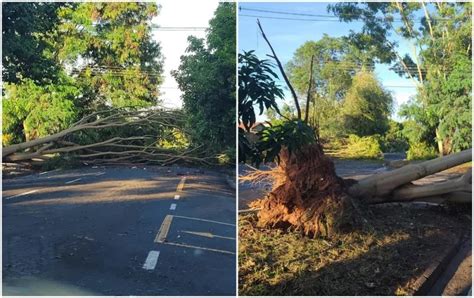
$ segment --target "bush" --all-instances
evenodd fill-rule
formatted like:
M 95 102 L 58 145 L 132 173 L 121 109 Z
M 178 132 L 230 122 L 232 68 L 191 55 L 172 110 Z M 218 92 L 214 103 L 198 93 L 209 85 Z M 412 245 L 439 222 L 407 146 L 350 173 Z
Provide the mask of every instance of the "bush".
M 403 152 L 408 151 L 409 147 L 407 139 L 403 134 L 403 126 L 402 124 L 392 120 L 389 120 L 389 129 L 383 137 L 381 143 L 382 151 L 391 153 L 396 152 Z
M 411 144 L 407 152 L 407 159 L 410 160 L 419 160 L 432 159 L 437 157 L 437 153 L 435 149 L 424 142 L 419 142 Z
M 364 159 L 379 159 L 383 157 L 382 151 L 379 142 L 380 136 L 376 135 L 361 137 L 351 134 L 348 138 L 348 142 L 346 148 L 341 151 L 342 155 L 347 158 Z

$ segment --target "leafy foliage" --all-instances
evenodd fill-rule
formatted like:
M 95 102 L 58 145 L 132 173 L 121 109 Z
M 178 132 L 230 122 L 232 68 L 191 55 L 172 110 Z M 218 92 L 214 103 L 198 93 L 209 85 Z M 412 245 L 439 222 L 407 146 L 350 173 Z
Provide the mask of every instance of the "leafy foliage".
M 160 141 L 159 139 L 157 144 L 162 148 L 169 149 L 183 149 L 188 148 L 189 144 L 189 142 L 184 133 L 180 130 L 176 128 L 169 129 L 169 128 L 162 133 Z
M 354 76 L 353 83 L 348 92 L 343 104 L 344 126 L 348 133 L 356 134 L 360 136 L 364 136 L 376 134 L 384 134 L 388 129 L 388 117 L 390 116 L 392 107 L 392 99 L 391 94 L 384 90 L 373 74 L 365 71 L 361 71 Z
M 257 133 L 260 138 L 256 146 L 259 153 L 253 161 L 257 166 L 262 162 L 272 162 L 276 159 L 278 162 L 279 160 L 278 154 L 282 148 L 287 148 L 290 154 L 296 152 L 304 146 L 307 145 L 316 143 L 317 139 L 312 128 L 301 120 L 297 119 L 293 120 L 284 121 L 280 124 L 264 128 L 261 132 Z
M 341 117 L 341 103 L 352 83 L 352 78 L 357 68 L 363 65 L 370 65 L 371 63 L 368 58 L 354 47 L 344 38 L 335 38 L 325 35 L 319 41 L 308 41 L 298 48 L 291 59 L 286 66 L 291 80 L 297 92 L 301 95 L 306 95 L 308 91 L 308 84 L 310 76 L 310 69 L 311 61 L 313 58 L 311 93 L 312 102 L 309 112 L 309 123 L 318 131 L 320 138 L 328 138 L 339 137 L 341 132 L 341 122 L 337 120 Z
M 190 132 L 190 142 L 194 145 L 204 145 L 208 152 L 221 153 L 227 149 L 235 146 L 235 49 L 236 45 L 235 26 L 235 3 L 220 3 L 210 23 L 210 27 L 205 40 L 190 36 L 188 42 L 187 54 L 181 57 L 181 64 L 178 70 L 173 73 L 183 93 L 182 97 L 187 120 L 187 128 Z
M 433 78 L 426 84 L 425 103 L 421 105 L 430 111 L 436 118 L 437 127 L 440 140 L 448 141 L 444 149 L 446 154 L 451 151 L 455 152 L 472 147 L 472 84 L 471 59 L 463 55 L 455 55 L 453 58 L 452 70 L 445 76 Z
M 96 107 L 106 105 L 116 107 L 134 106 L 142 107 L 157 103 L 158 92 L 156 86 L 162 82 L 162 59 L 159 45 L 152 39 L 150 21 L 158 12 L 157 6 L 151 3 L 129 2 L 95 2 L 82 3 L 77 7 L 63 7 L 57 12 L 62 21 L 56 33 L 54 41 L 60 61 L 65 67 L 72 69 L 72 74 L 77 77 L 78 84 L 84 86 L 87 92 L 84 104 Z
M 423 160 L 435 158 L 437 157 L 437 153 L 435 149 L 431 146 L 427 144 L 424 142 L 421 142 L 417 143 L 411 143 L 409 148 L 407 152 L 407 159 L 410 160 Z
M 68 6 L 75 7 L 74 3 L 18 2 L 2 3 L 2 76 L 4 82 L 13 83 L 17 83 L 24 79 L 31 79 L 35 84 L 50 83 L 56 79 L 59 66 L 51 53 L 54 49 L 49 41 L 59 22 L 57 11 L 60 7 Z
M 347 39 L 343 37 L 339 38 L 330 37 L 325 34 L 319 41 L 308 41 L 298 48 L 294 54 L 292 59 L 288 62 L 287 67 L 291 81 L 298 93 L 303 94 L 307 93 L 310 70 L 309 72 L 311 59 L 314 55 L 313 68 L 313 88 L 318 97 L 327 98 L 334 100 L 342 100 L 351 84 L 353 76 L 358 68 L 363 67 L 373 68 L 373 63 L 370 58 L 349 43 Z
M 278 79 L 278 77 L 272 69 L 272 64 L 267 60 L 259 60 L 253 51 L 245 52 L 244 50 L 243 54 L 239 54 L 239 100 L 238 113 L 239 119 L 248 132 L 256 121 L 256 116 L 254 108 L 256 104 L 259 108 L 259 114 L 262 115 L 265 109 L 274 111 L 280 114 L 276 100 L 283 98 L 283 90 L 275 83 L 274 79 Z
M 286 110 L 282 113 L 278 108 L 276 100 L 283 97 L 283 91 L 273 80 L 279 77 L 270 69 L 271 64 L 266 60 L 260 60 L 253 54 L 253 50 L 239 55 L 239 119 L 244 125 L 245 129 L 239 127 L 239 159 L 244 162 L 249 161 L 258 166 L 259 164 L 268 162 L 279 161 L 279 153 L 283 148 L 287 148 L 290 154 L 299 150 L 306 145 L 312 144 L 317 142 L 317 138 L 312 127 L 300 119 L 295 119 L 294 113 L 286 104 Z M 257 142 L 250 140 L 246 135 L 255 122 L 255 106 L 258 106 L 261 114 L 265 111 L 272 114 L 279 115 L 280 119 L 275 118 L 270 125 L 257 132 Z
M 360 50 L 373 49 L 373 56 L 383 63 L 393 63 L 392 69 L 400 75 L 411 78 L 420 84 L 415 101 L 403 108 L 403 115 L 431 132 L 424 134 L 424 141 L 430 146 L 437 141 L 439 153 L 446 154 L 471 147 L 471 129 L 472 51 L 471 43 L 472 35 L 472 2 L 447 2 L 435 3 L 413 2 L 373 2 L 371 3 L 340 3 L 329 6 L 329 10 L 337 15 L 344 21 L 362 20 L 364 24 L 361 31 L 351 33 L 349 38 Z M 397 34 L 411 42 L 416 51 L 414 55 L 402 54 L 397 51 L 397 43 L 390 40 L 391 34 Z M 420 14 L 424 15 L 417 29 L 416 20 Z
M 2 141 L 4 145 L 21 142 L 54 133 L 66 128 L 73 122 L 85 114 L 111 107 L 125 107 L 134 109 L 152 104 L 157 102 L 157 85 L 161 84 L 162 60 L 159 45 L 151 40 L 151 32 L 150 19 L 158 13 L 156 5 L 149 3 L 33 3 L 3 3 L 3 70 L 4 84 L 3 119 L 4 137 Z
M 57 83 L 43 86 L 39 86 L 30 79 L 26 79 L 20 84 L 6 84 L 5 89 L 5 96 L 3 102 L 3 133 L 12 136 L 9 140 L 2 145 L 7 145 L 33 139 L 55 133 L 66 128 L 76 120 L 78 113 L 78 109 L 76 103 L 82 91 L 74 85 L 73 80 L 65 76 L 61 76 Z
M 408 142 L 406 138 L 403 133 L 403 124 L 397 122 L 393 120 L 389 120 L 389 128 L 387 132 L 382 137 L 381 142 L 382 152 L 405 152 L 408 148 Z
M 351 134 L 348 138 L 346 147 L 340 152 L 343 156 L 347 158 L 364 159 L 378 159 L 382 158 L 382 151 L 379 142 L 379 135 L 360 137 L 356 135 Z

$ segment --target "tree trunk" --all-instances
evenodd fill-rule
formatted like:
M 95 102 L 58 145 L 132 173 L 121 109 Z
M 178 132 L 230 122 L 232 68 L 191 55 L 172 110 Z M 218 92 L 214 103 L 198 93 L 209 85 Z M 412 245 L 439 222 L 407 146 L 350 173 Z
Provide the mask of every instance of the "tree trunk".
M 425 185 L 416 185 L 412 184 L 404 185 L 394 190 L 389 196 L 383 197 L 376 197 L 369 201 L 371 203 L 394 202 L 399 202 L 412 201 L 417 199 L 436 196 L 440 196 L 445 194 L 457 192 L 472 192 L 472 172 L 470 171 L 460 177 L 461 178 L 448 180 L 443 182 Z
M 447 169 L 467 162 L 472 160 L 472 149 L 468 149 L 457 153 L 416 164 L 411 164 L 389 172 L 379 173 L 363 179 L 348 188 L 347 191 L 351 196 L 358 197 L 370 202 L 375 197 L 380 197 L 387 196 L 395 189 L 400 186 L 408 183 Z
M 437 127 L 435 131 L 435 132 L 438 148 L 439 156 L 443 156 L 444 154 L 443 142 L 439 133 L 439 131 Z
M 10 155 L 23 150 L 41 145 L 52 142 L 56 141 L 61 138 L 75 131 L 82 129 L 81 127 L 72 127 L 74 128 L 67 129 L 55 134 L 29 141 L 27 141 L 22 143 L 9 146 L 3 148 L 2 153 L 2 159 L 4 160 L 11 161 L 7 157 Z

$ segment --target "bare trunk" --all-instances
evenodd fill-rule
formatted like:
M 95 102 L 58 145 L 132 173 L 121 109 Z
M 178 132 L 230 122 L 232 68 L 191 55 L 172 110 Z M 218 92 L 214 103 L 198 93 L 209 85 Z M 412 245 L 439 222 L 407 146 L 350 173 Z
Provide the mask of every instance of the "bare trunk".
M 381 197 L 389 195 L 393 190 L 400 186 L 408 183 L 447 169 L 467 162 L 472 160 L 472 149 L 468 149 L 461 152 L 442 157 L 416 164 L 411 164 L 395 170 L 378 174 L 376 174 L 361 180 L 347 189 L 348 193 L 353 196 L 363 198 L 368 201 L 375 197 Z
M 67 129 L 55 134 L 41 138 L 9 146 L 3 148 L 2 153 L 2 159 L 6 160 L 11 161 L 10 159 L 6 157 L 16 152 L 48 143 L 56 141 L 65 136 L 73 132 L 82 129 L 79 127 L 72 127 L 74 128 Z
M 297 115 L 298 119 L 302 120 L 301 110 L 298 99 L 296 93 L 287 76 L 284 70 L 284 68 L 270 42 L 266 36 L 261 25 L 259 20 L 257 18 L 257 23 L 261 33 L 264 39 L 272 52 L 272 55 L 266 55 L 274 59 L 282 75 L 285 82 L 290 90 L 294 100 L 296 111 L 297 109 Z
M 443 156 L 444 154 L 444 149 L 443 142 L 439 133 L 439 131 L 437 128 L 435 131 L 436 137 L 438 148 L 439 156 Z
M 448 180 L 444 182 L 425 185 L 420 185 L 408 184 L 394 190 L 389 196 L 372 198 L 371 203 L 390 202 L 396 202 L 411 201 L 422 198 L 444 195 L 445 194 L 457 192 L 471 192 L 472 188 L 472 174 L 470 170 L 468 173 L 457 179 Z

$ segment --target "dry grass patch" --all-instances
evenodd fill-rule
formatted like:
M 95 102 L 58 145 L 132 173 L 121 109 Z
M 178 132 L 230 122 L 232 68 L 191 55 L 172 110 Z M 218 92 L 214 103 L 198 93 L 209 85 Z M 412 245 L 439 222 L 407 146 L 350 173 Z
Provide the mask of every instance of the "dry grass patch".
M 318 238 L 314 239 L 277 229 L 269 229 L 257 228 L 255 215 L 241 216 L 239 220 L 239 295 L 404 295 L 414 293 L 410 286 L 435 257 L 443 252 L 446 248 L 454 243 L 465 227 L 470 227 L 470 222 L 462 215 L 454 216 L 439 208 L 429 209 L 412 209 L 396 207 L 375 208 L 371 207 L 370 214 L 371 227 L 364 231 L 357 231 L 341 235 L 335 235 L 329 239 Z

